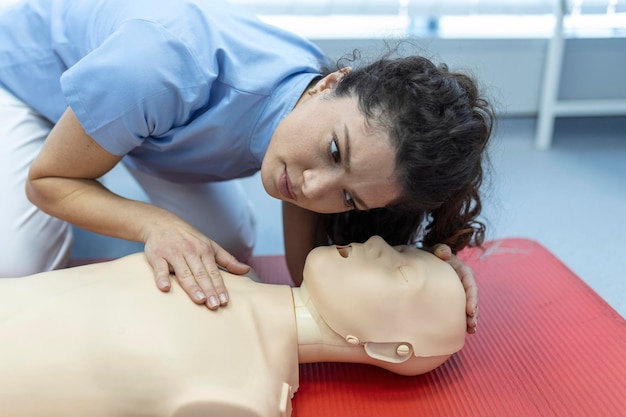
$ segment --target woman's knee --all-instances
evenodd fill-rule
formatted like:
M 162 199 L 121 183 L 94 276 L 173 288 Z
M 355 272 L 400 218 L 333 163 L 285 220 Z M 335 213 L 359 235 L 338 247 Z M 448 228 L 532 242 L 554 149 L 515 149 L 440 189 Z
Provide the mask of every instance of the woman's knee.
M 136 180 L 145 193 L 150 202 L 175 214 L 203 233 L 241 261 L 246 261 L 252 254 L 256 240 L 256 219 L 247 194 L 242 185 L 238 180 L 211 183 L 193 183 L 189 184 L 173 183 L 163 179 L 149 175 L 129 166 L 128 171 Z
M 246 203 L 246 207 L 240 210 L 238 218 L 232 219 L 230 223 L 223 224 L 218 230 L 214 230 L 212 238 L 226 250 L 234 256 L 240 261 L 247 262 L 252 255 L 256 242 L 256 235 L 257 229 L 255 216 L 249 204 Z
M 6 240 L 0 252 L 0 277 L 20 277 L 46 271 L 67 267 L 71 256 L 72 232 L 71 228 L 68 224 L 57 219 L 52 219 L 54 224 L 42 229 L 36 227 L 25 231 L 23 227 L 18 230 L 13 229 L 12 234 L 3 234 L 3 236 L 12 236 Z M 0 229 L 7 228 L 0 225 Z

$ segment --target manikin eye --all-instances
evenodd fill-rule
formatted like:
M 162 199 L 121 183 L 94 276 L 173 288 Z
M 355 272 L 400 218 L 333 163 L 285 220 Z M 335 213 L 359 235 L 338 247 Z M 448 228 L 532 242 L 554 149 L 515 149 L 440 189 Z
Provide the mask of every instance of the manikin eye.
M 351 252 L 352 248 L 350 245 L 345 246 L 341 246 L 337 245 L 336 248 L 340 255 L 344 258 L 348 258 Z

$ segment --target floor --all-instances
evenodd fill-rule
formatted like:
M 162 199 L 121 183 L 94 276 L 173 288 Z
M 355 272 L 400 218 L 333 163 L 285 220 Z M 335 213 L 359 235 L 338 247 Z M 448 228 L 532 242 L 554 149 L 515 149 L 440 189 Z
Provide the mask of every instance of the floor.
M 541 152 L 533 148 L 535 120 L 531 118 L 500 119 L 491 151 L 491 180 L 485 190 L 484 218 L 488 226 L 488 239 L 508 237 L 523 237 L 535 240 L 547 248 L 579 276 L 625 318 L 626 312 L 626 117 L 607 118 L 566 118 L 557 120 L 552 150 Z M 282 227 L 279 202 L 265 195 L 257 175 L 242 181 L 257 208 L 258 222 L 258 242 L 254 254 L 262 255 L 283 253 Z M 74 257 L 114 257 L 141 250 L 141 245 L 90 234 L 77 229 Z M 122 195 L 140 199 L 144 198 L 141 191 L 123 169 L 117 169 L 105 178 L 105 184 Z

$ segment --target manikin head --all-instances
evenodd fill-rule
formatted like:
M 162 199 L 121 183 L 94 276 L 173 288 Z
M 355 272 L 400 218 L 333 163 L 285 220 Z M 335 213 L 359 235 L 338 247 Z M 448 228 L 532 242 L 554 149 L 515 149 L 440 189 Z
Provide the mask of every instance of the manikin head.
M 374 236 L 363 244 L 353 244 L 343 247 L 330 246 L 317 248 L 310 253 L 305 266 L 304 281 L 313 302 L 321 317 L 331 329 L 351 344 L 362 346 L 370 357 L 387 362 L 400 363 L 414 357 L 426 357 L 448 355 L 460 350 L 464 344 L 466 327 L 465 294 L 461 282 L 452 267 L 428 252 L 408 246 L 390 246 L 380 237 Z

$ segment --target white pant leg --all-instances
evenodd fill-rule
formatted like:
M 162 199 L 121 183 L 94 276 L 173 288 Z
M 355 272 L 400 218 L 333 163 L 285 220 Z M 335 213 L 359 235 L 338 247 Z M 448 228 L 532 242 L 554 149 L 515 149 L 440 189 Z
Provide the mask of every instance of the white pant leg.
M 127 166 L 128 170 L 135 178 L 146 194 L 151 203 L 172 212 L 183 219 L 217 243 L 242 262 L 246 262 L 252 254 L 256 238 L 256 222 L 251 205 L 241 184 L 236 180 L 222 182 L 191 184 L 175 183 L 143 173 L 131 166 Z
M 0 87 L 0 195 L 2 199 L 0 206 L 0 236 L 2 240 L 0 255 L 0 277 L 17 277 L 67 266 L 71 254 L 72 232 L 69 224 L 46 214 L 28 201 L 25 192 L 25 185 L 30 165 L 40 150 L 51 128 L 52 124 L 34 110 Z

